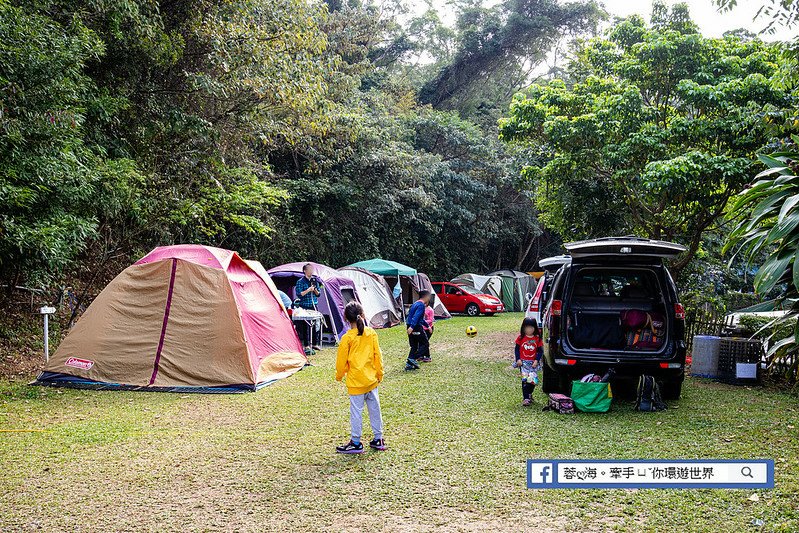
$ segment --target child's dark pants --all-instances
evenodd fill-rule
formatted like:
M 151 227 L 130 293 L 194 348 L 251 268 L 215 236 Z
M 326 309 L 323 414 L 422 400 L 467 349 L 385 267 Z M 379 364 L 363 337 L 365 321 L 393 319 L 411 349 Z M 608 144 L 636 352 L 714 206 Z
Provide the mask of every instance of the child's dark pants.
M 526 382 L 527 381 L 522 380 L 523 399 L 531 399 L 535 386 L 535 384 Z
M 429 351 L 429 339 L 421 326 L 416 326 L 413 331 L 413 333 L 409 335 L 409 341 L 410 349 L 408 358 L 415 361 L 417 359 L 425 356 Z

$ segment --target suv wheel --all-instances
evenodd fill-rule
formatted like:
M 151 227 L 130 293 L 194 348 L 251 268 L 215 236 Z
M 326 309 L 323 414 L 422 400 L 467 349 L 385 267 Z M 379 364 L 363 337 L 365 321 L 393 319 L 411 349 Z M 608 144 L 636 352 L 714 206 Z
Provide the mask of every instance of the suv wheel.
M 479 306 L 474 303 L 470 303 L 466 306 L 465 310 L 466 314 L 473 317 L 479 315 L 480 311 Z
M 558 371 L 545 364 L 542 380 L 542 390 L 545 394 L 554 393 L 564 393 L 563 386 L 565 379 Z
M 660 390 L 663 400 L 668 401 L 672 401 L 679 400 L 681 394 L 681 390 L 683 382 L 683 379 L 676 379 L 672 380 L 664 380 L 660 385 Z

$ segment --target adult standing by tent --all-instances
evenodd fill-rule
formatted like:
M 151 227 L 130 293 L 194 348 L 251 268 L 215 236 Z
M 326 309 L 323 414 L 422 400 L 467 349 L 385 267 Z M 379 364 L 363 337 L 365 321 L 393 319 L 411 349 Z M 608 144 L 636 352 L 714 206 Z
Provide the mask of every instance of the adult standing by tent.
M 303 272 L 304 276 L 298 279 L 295 285 L 296 305 L 304 309 L 317 310 L 318 298 L 321 294 L 320 290 L 321 284 L 318 280 L 313 278 L 314 272 L 313 264 L 308 263 L 303 266 Z M 300 328 L 303 345 L 306 353 L 321 349 L 321 328 L 315 325 L 305 324 Z M 314 339 L 318 344 L 311 345 Z M 313 327 L 316 331 L 312 332 Z
M 407 331 L 409 339 L 410 350 L 408 358 L 406 363 L 405 370 L 415 370 L 420 368 L 419 364 L 417 360 L 427 354 L 429 349 L 429 341 L 424 329 L 427 325 L 424 316 L 426 307 L 431 297 L 431 293 L 423 289 L 419 294 L 419 299 L 410 306 L 406 320 Z

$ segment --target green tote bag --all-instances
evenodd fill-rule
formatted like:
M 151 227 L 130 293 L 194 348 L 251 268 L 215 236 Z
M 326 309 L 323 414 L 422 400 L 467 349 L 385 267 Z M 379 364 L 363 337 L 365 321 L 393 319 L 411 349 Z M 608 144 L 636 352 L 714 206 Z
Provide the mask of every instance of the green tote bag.
M 610 407 L 612 399 L 611 391 L 608 383 L 604 382 L 589 382 L 573 381 L 571 396 L 575 406 L 579 411 L 586 412 L 607 412 Z

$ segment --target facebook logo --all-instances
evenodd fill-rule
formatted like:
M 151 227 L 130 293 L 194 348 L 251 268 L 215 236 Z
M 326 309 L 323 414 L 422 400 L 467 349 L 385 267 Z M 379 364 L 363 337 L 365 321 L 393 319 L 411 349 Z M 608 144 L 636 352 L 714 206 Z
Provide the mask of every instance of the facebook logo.
M 556 483 L 555 475 L 556 474 L 553 462 L 541 462 L 532 460 L 528 460 L 527 484 L 529 488 L 547 488 Z

